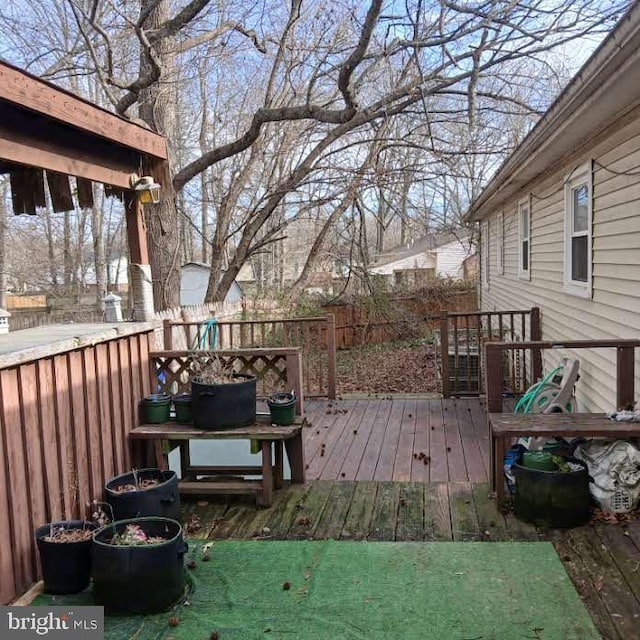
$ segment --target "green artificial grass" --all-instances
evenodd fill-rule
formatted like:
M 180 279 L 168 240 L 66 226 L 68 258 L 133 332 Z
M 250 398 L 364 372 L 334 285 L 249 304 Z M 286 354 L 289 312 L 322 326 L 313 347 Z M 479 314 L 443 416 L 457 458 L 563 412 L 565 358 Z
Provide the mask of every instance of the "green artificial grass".
M 197 567 L 189 571 L 190 583 L 189 606 L 179 605 L 171 612 L 143 617 L 105 617 L 106 639 L 167 640 L 206 640 L 217 630 L 220 640 L 284 639 L 319 640 L 343 639 L 348 640 L 513 640 L 528 638 L 536 640 L 592 640 L 600 637 L 550 543 L 393 543 L 339 542 L 327 541 L 222 541 L 213 543 L 210 562 L 201 561 L 202 541 L 191 541 L 188 560 L 195 559 Z M 91 604 L 90 592 L 72 597 L 41 596 L 34 604 Z M 181 620 L 179 626 L 171 628 L 166 623 L 173 614 Z

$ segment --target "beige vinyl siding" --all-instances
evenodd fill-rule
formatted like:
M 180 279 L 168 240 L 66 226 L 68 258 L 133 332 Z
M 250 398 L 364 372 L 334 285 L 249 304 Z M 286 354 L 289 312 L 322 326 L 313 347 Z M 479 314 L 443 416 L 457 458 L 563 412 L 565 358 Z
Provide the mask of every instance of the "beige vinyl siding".
M 530 184 L 500 209 L 504 214 L 504 276 L 491 272 L 490 285 L 481 290 L 482 309 L 489 310 L 541 307 L 543 340 L 620 338 L 640 338 L 640 118 L 613 132 L 605 141 L 584 150 L 544 179 Z M 570 295 L 564 291 L 564 181 L 574 168 L 593 159 L 593 163 L 592 299 Z M 580 411 L 602 411 L 615 409 L 615 352 L 603 349 L 570 353 L 557 350 L 544 352 L 545 371 L 551 370 L 563 355 L 573 355 L 581 360 L 580 379 L 577 388 Z M 519 248 L 517 202 L 531 193 L 531 278 L 529 282 L 518 277 Z M 636 398 L 640 397 L 640 359 L 636 356 Z M 633 171 L 638 175 L 617 175 Z M 499 211 L 490 218 L 497 221 Z

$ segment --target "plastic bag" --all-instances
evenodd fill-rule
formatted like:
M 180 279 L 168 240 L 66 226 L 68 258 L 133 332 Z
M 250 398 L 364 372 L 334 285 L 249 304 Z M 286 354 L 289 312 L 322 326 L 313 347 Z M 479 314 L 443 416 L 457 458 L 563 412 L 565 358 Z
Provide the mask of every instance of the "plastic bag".
M 640 498 L 640 450 L 630 442 L 621 440 L 610 440 L 594 439 L 581 444 L 576 447 L 574 455 L 586 463 L 591 477 L 590 490 L 591 494 L 601 508 L 607 511 L 617 513 L 626 513 L 635 509 Z

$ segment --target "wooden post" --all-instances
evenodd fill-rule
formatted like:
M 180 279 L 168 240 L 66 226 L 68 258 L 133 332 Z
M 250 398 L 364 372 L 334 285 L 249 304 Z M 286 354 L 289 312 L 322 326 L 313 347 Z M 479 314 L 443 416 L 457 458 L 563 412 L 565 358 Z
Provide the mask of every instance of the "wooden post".
M 530 322 L 530 341 L 542 341 L 541 329 L 540 312 L 539 307 L 534 307 L 531 309 Z M 543 374 L 542 367 L 542 353 L 540 348 L 534 348 L 531 350 L 532 358 L 532 382 L 534 383 L 541 379 Z M 525 338 L 523 335 L 523 341 Z
M 133 293 L 133 305 L 134 319 L 140 321 L 152 320 L 154 315 L 152 283 L 143 207 L 134 191 L 125 191 L 125 212 L 130 261 L 129 269 Z
M 448 330 L 449 322 L 447 313 L 445 310 L 440 317 L 440 332 L 441 354 L 441 366 L 442 388 L 442 394 L 444 398 L 450 397 L 450 388 L 449 353 L 449 345 Z
M 634 362 L 635 352 L 634 347 L 631 346 L 617 347 L 616 374 L 616 406 L 618 409 L 633 408 L 635 400 L 634 377 Z
M 169 351 L 173 350 L 173 346 L 172 335 L 173 334 L 172 327 L 172 321 L 169 319 L 163 319 L 164 350 Z
M 485 360 L 486 372 L 485 381 L 487 401 L 487 414 L 492 413 L 502 413 L 502 388 L 503 384 L 502 371 L 502 347 L 498 344 L 487 343 L 485 346 Z
M 299 348 L 287 350 L 286 361 L 287 381 L 295 393 L 298 400 L 296 406 L 296 415 L 304 415 L 304 400 L 302 364 L 302 356 Z
M 337 374 L 336 353 L 336 331 L 335 316 L 332 312 L 326 315 L 327 329 L 327 337 L 328 387 L 328 395 L 329 399 L 336 399 Z

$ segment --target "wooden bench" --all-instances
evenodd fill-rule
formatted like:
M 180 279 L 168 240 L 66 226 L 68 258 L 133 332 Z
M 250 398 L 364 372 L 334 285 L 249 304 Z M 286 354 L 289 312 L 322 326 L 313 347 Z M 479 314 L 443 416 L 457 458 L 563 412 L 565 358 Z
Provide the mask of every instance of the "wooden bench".
M 505 501 L 504 457 L 514 438 L 530 436 L 537 437 L 577 437 L 590 438 L 599 437 L 624 439 L 640 436 L 640 423 L 629 423 L 612 421 L 603 414 L 583 413 L 555 413 L 551 414 L 513 413 L 489 413 L 488 418 L 491 442 L 491 479 L 493 490 L 496 494 L 499 508 L 503 506 Z
M 179 489 L 182 494 L 206 496 L 216 494 L 255 494 L 258 504 L 271 506 L 273 489 L 281 488 L 283 481 L 283 445 L 286 450 L 291 470 L 291 483 L 305 483 L 305 468 L 302 438 L 302 418 L 298 417 L 292 426 L 271 426 L 269 414 L 257 414 L 258 422 L 250 426 L 210 431 L 176 423 L 144 424 L 133 429 L 129 435 L 134 462 L 141 468 L 149 465 L 168 469 L 168 453 L 179 446 L 182 475 Z M 189 450 L 189 440 L 221 440 L 226 439 L 256 440 L 261 442 L 262 466 L 201 466 L 191 464 Z M 199 476 L 217 476 L 227 476 L 218 482 L 208 479 L 198 480 Z M 259 480 L 247 480 L 240 477 L 246 475 L 259 476 Z M 228 476 L 241 476 L 232 479 Z

